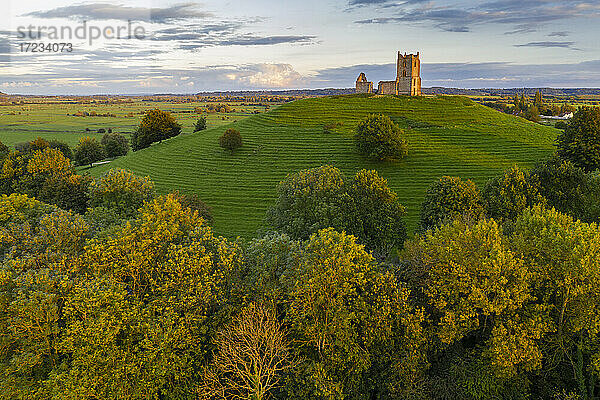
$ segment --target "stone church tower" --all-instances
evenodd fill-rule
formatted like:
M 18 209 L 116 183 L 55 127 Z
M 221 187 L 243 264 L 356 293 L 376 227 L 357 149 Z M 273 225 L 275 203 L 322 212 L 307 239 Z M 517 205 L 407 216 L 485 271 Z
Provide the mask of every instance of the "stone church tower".
M 417 96 L 421 95 L 420 59 L 418 51 L 416 55 L 398 52 L 397 65 L 397 76 L 395 81 L 379 81 L 378 86 L 377 93 L 383 95 L 402 95 Z M 356 82 L 356 93 L 373 93 L 373 83 L 368 81 L 364 73 L 361 73 Z
M 419 57 L 419 52 L 415 55 L 398 52 L 397 67 L 397 72 L 398 94 L 414 96 L 421 96 L 420 58 Z

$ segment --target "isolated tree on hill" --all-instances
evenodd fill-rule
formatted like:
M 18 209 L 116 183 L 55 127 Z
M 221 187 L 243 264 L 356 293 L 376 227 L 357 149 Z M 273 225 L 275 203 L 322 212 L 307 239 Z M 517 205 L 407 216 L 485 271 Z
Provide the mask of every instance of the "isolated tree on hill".
M 445 176 L 428 188 L 421 210 L 421 226 L 423 230 L 434 228 L 442 224 L 451 222 L 455 219 L 459 218 L 474 219 L 476 220 L 483 216 L 484 211 L 483 204 L 480 192 L 475 183 L 470 180 L 463 181 L 458 177 L 451 177 Z
M 408 146 L 403 136 L 404 132 L 387 116 L 381 115 L 371 115 L 358 125 L 355 138 L 359 151 L 366 156 L 379 161 L 390 160 L 400 160 L 408 154 Z
M 582 107 L 574 116 L 563 133 L 557 138 L 558 146 L 557 152 L 560 157 L 571 162 L 577 166 L 587 171 L 597 170 L 600 166 L 600 107 Z
M 206 117 L 200 117 L 196 123 L 194 128 L 194 132 L 196 132 L 204 130 L 207 128 L 207 122 Z
M 146 112 L 138 128 L 133 134 L 132 143 L 133 150 L 137 150 L 149 147 L 153 143 L 168 139 L 176 136 L 181 133 L 181 125 L 177 123 L 174 117 L 168 111 L 162 111 L 158 109 L 154 109 Z
M 118 133 L 110 133 L 103 136 L 101 143 L 105 151 L 106 157 L 111 158 L 122 156 L 126 155 L 129 150 L 129 143 L 126 137 Z
M 80 140 L 75 150 L 74 155 L 74 159 L 77 165 L 81 166 L 85 165 L 89 165 L 91 167 L 93 163 L 103 160 L 105 156 L 104 150 L 102 146 L 95 138 L 89 137 L 84 137 L 80 139 Z
M 219 145 L 223 148 L 230 151 L 233 155 L 233 151 L 242 146 L 242 138 L 240 132 L 237 130 L 231 128 L 226 130 L 224 134 L 219 138 Z

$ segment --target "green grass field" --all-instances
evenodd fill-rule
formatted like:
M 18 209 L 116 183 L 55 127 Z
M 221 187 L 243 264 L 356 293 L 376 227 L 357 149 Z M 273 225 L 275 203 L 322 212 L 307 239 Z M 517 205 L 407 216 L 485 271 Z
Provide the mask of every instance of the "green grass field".
M 203 107 L 208 103 L 202 102 L 179 103 L 165 102 L 148 102 L 136 100 L 130 103 L 113 104 L 93 103 L 44 103 L 4 106 L 0 107 L 0 141 L 9 146 L 32 140 L 39 137 L 49 140 L 56 139 L 65 142 L 74 148 L 81 137 L 88 136 L 96 137 L 99 141 L 104 134 L 96 133 L 98 129 L 103 128 L 127 134 L 133 132 L 139 124 L 145 110 L 156 108 L 171 111 L 183 127 L 183 134 L 192 133 L 194 124 L 201 115 L 193 113 L 194 107 Z M 225 101 L 221 104 L 230 104 L 237 112 L 224 114 L 218 113 L 202 114 L 207 117 L 208 127 L 217 127 L 241 120 L 250 116 L 256 111 L 264 112 L 265 108 L 257 106 L 242 106 L 238 103 L 229 103 Z M 101 114 L 114 114 L 116 117 L 89 116 L 83 117 L 73 116 L 77 111 Z M 86 132 L 86 128 L 90 128 L 91 132 Z
M 282 105 L 267 113 L 247 118 L 231 125 L 242 132 L 244 146 L 232 155 L 218 147 L 218 138 L 225 129 L 220 127 L 178 137 L 88 171 L 98 177 L 111 168 L 124 168 L 153 179 L 160 193 L 178 190 L 184 193 L 198 193 L 213 209 L 216 232 L 229 237 L 251 237 L 263 224 L 266 210 L 275 200 L 276 186 L 288 173 L 325 164 L 331 164 L 339 168 L 348 176 L 363 168 L 378 170 L 396 192 L 407 209 L 407 224 L 412 231 L 418 223 L 420 206 L 427 187 L 442 175 L 462 176 L 481 184 L 505 168 L 515 164 L 528 167 L 553 152 L 553 142 L 558 131 L 481 106 L 464 97 L 368 97 L 355 95 L 351 96 L 305 99 Z M 390 116 L 405 130 L 410 149 L 409 156 L 400 163 L 376 163 L 365 159 L 357 153 L 352 138 L 359 120 L 372 113 L 382 113 Z M 324 123 L 343 123 L 332 133 L 323 133 Z

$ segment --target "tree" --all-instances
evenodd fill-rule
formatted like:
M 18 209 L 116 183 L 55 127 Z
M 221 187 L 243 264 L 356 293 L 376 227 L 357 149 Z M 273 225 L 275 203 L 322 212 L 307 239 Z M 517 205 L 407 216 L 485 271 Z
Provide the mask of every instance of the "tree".
M 379 268 L 372 257 L 352 236 L 326 229 L 314 234 L 306 244 L 297 268 L 291 270 L 285 277 L 288 287 L 285 318 L 294 342 L 300 344 L 294 348 L 301 362 L 288 383 L 286 398 L 295 399 L 320 398 L 337 399 L 352 398 L 402 398 L 403 391 L 410 388 L 427 364 L 424 351 L 425 336 L 422 324 L 424 320 L 423 310 L 412 305 L 409 299 L 410 291 L 395 279 L 394 275 Z
M 231 324 L 217 333 L 216 338 L 216 349 L 210 366 L 202 372 L 204 382 L 201 392 L 202 398 L 209 399 L 245 399 L 262 400 L 268 398 L 270 393 L 278 386 L 284 374 L 293 367 L 295 363 L 290 354 L 290 344 L 282 325 L 277 319 L 272 307 L 252 303 L 246 307 L 236 316 Z
M 534 174 L 533 176 L 520 170 L 516 165 L 504 171 L 503 175 L 490 179 L 486 184 L 482 192 L 483 201 L 484 200 L 486 215 L 492 218 L 499 219 L 514 219 L 520 215 L 525 209 L 536 204 L 546 204 L 546 199 L 539 193 L 539 183 Z
M 242 146 L 242 138 L 240 132 L 231 128 L 226 130 L 224 134 L 219 138 L 219 145 L 224 149 L 229 150 L 233 155 L 234 150 Z
M 553 327 L 544 338 L 544 351 L 548 370 L 558 370 L 562 381 L 568 373 L 575 382 L 575 389 L 581 399 L 596 399 L 597 383 L 600 373 L 600 290 L 600 258 L 594 255 L 600 254 L 600 232 L 596 224 L 586 224 L 553 210 L 548 210 L 537 206 L 525 211 L 516 223 L 510 241 L 514 250 L 530 268 L 532 293 L 531 298 L 541 304 L 537 317 L 549 326 Z M 552 382 L 555 388 L 558 382 Z
M 159 142 L 177 136 L 181 133 L 181 125 L 177 123 L 174 117 L 168 111 L 162 111 L 158 109 L 154 109 L 146 112 L 138 128 L 134 133 L 132 139 L 132 148 L 135 151 L 149 147 L 152 143 Z
M 73 152 L 69 146 L 69 145 L 65 143 L 58 140 L 52 140 L 47 143 L 49 143 L 49 147 L 61 151 L 65 157 L 71 160 L 73 159 Z
M 183 194 L 179 192 L 175 192 L 174 194 L 177 199 L 183 207 L 189 208 L 194 211 L 198 212 L 198 215 L 204 219 L 208 223 L 213 222 L 212 208 L 203 201 L 198 194 Z
M 0 162 L 4 160 L 9 154 L 10 153 L 10 149 L 4 143 L 0 142 Z
M 121 169 L 111 169 L 101 178 L 93 182 L 90 187 L 90 207 L 103 207 L 114 210 L 125 219 L 133 217 L 145 202 L 151 201 L 155 197 L 154 183 L 147 177 L 139 177 L 128 171 Z
M 421 208 L 421 228 L 424 230 L 434 228 L 442 224 L 450 222 L 456 218 L 477 219 L 481 218 L 484 213 L 483 203 L 480 192 L 476 185 L 470 180 L 463 181 L 458 177 L 451 177 L 445 176 L 428 188 L 426 195 Z
M 370 158 L 381 161 L 386 160 L 402 160 L 408 153 L 408 146 L 403 136 L 404 132 L 388 117 L 383 115 L 371 115 L 358 125 L 355 137 L 358 149 L 361 153 Z
M 173 195 L 147 202 L 137 219 L 106 236 L 97 238 L 85 248 L 85 253 L 68 265 L 74 274 L 87 273 L 74 288 L 64 306 L 65 339 L 61 341 L 61 351 L 70 354 L 72 368 L 56 375 L 56 385 L 76 398 L 196 399 L 202 378 L 198 373 L 212 351 L 212 339 L 227 315 L 226 305 L 233 300 L 237 282 L 235 275 L 241 267 L 241 252 L 237 245 L 214 235 L 196 214 L 182 207 Z
M 543 99 L 543 95 L 541 90 L 540 90 L 536 92 L 534 101 L 534 105 L 540 110 L 543 108 L 544 104 Z
M 82 137 L 74 151 L 74 159 L 77 165 L 81 166 L 85 165 L 89 165 L 91 167 L 93 163 L 103 160 L 105 156 L 104 150 L 102 146 L 95 138 L 89 137 Z
M 200 117 L 197 121 L 194 127 L 194 132 L 196 132 L 204 130 L 207 128 L 207 121 L 206 117 Z
M 304 170 L 289 175 L 277 187 L 278 199 L 275 205 L 268 211 L 267 220 L 272 227 L 297 239 L 307 239 L 319 230 L 330 227 L 353 234 L 379 258 L 385 258 L 395 248 L 401 248 L 406 237 L 406 230 L 403 220 L 404 208 L 399 202 L 396 194 L 387 186 L 387 181 L 379 176 L 376 171 L 359 171 L 352 180 L 346 181 L 339 170 L 331 166 L 323 166 L 315 169 Z
M 442 349 L 468 338 L 468 347 L 474 350 L 482 348 L 481 356 L 499 375 L 513 376 L 520 371 L 534 370 L 541 366 L 542 356 L 539 340 L 543 335 L 551 330 L 551 326 L 538 318 L 535 314 L 538 310 L 535 305 L 526 308 L 530 299 L 529 282 L 530 276 L 527 266 L 517 253 L 513 252 L 503 234 L 501 227 L 493 220 L 482 220 L 472 224 L 456 221 L 420 236 L 407 244 L 407 255 L 414 287 L 419 288 L 432 315 L 435 333 Z
M 540 122 L 541 118 L 540 117 L 540 112 L 537 106 L 533 105 L 529 105 L 531 106 L 528 106 L 523 116 L 528 120 L 534 122 Z
M 113 158 L 126 155 L 129 150 L 129 143 L 126 137 L 118 133 L 108 133 L 101 138 L 101 143 L 104 148 L 105 154 L 107 158 Z
M 591 171 L 600 168 L 600 107 L 582 107 L 576 113 L 564 132 L 559 135 L 557 139 L 557 152 L 560 157 L 587 171 Z

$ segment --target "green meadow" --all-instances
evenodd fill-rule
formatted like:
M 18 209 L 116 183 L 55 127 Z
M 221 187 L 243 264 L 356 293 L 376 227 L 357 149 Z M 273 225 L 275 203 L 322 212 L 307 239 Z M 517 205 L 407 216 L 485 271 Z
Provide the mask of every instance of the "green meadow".
M 526 168 L 552 153 L 557 130 L 498 112 L 478 104 L 465 97 L 442 96 L 432 97 L 408 97 L 354 95 L 306 99 L 284 104 L 266 113 L 249 117 L 227 125 L 241 131 L 244 147 L 231 154 L 218 147 L 218 138 L 226 128 L 220 125 L 198 133 L 188 133 L 89 170 L 92 175 L 99 176 L 111 168 L 124 168 L 153 179 L 160 194 L 178 190 L 184 193 L 198 193 L 213 209 L 215 231 L 227 237 L 251 237 L 263 226 L 266 211 L 275 201 L 277 184 L 289 173 L 326 164 L 337 166 L 348 176 L 363 168 L 377 170 L 397 193 L 407 211 L 406 222 L 413 232 L 418 223 L 420 206 L 428 186 L 443 175 L 460 176 L 480 184 L 508 167 L 516 164 Z M 357 153 L 353 141 L 353 134 L 360 120 L 373 113 L 387 114 L 404 129 L 410 148 L 409 156 L 401 162 L 378 163 L 365 159 Z M 324 132 L 323 124 L 336 124 L 332 132 Z M 193 121 L 182 120 L 185 127 Z
M 207 102 L 187 102 L 183 103 L 142 101 L 137 99 L 129 103 L 106 104 L 101 102 L 42 102 L 34 104 L 13 105 L 0 107 L 0 141 L 9 146 L 13 146 L 18 143 L 29 141 L 39 137 L 49 140 L 56 139 L 65 142 L 74 147 L 82 136 L 91 136 L 100 139 L 104 134 L 97 133 L 98 129 L 106 129 L 111 128 L 116 132 L 129 134 L 137 128 L 145 110 L 157 108 L 172 111 L 183 128 L 183 133 L 192 133 L 194 124 L 201 115 L 193 112 L 196 107 L 205 107 Z M 264 112 L 266 107 L 252 106 L 243 106 L 239 103 L 230 103 L 224 100 L 222 104 L 229 104 L 237 112 L 224 114 L 218 113 L 202 114 L 207 117 L 208 127 L 217 127 L 231 123 L 253 115 L 255 111 Z M 74 116 L 77 112 L 92 114 L 111 114 L 115 117 L 91 116 Z

